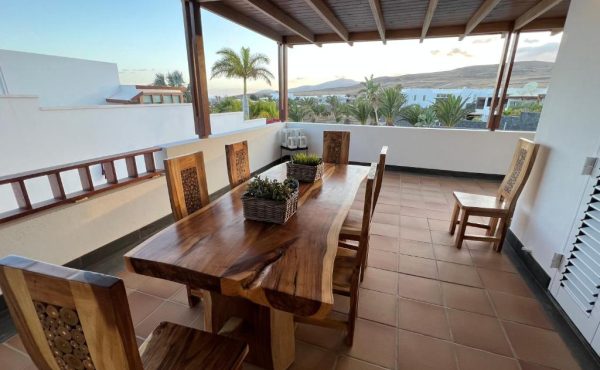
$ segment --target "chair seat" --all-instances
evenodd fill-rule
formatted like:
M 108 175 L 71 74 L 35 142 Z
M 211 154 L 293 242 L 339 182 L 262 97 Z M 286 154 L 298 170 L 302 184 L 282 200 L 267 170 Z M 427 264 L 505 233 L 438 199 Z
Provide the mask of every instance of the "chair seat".
M 363 212 L 355 209 L 350 209 L 341 229 L 340 234 L 347 238 L 359 237 L 361 233 Z
M 333 281 L 333 287 L 334 293 L 345 295 L 349 295 L 353 277 L 356 272 L 356 264 L 357 252 L 353 250 L 344 248 L 338 248 L 336 257 L 334 262 Z
M 143 364 L 145 370 L 177 370 L 194 369 L 212 370 L 239 369 L 248 351 L 248 347 L 245 343 L 232 339 L 191 328 L 163 321 L 151 334 L 141 346 L 140 353 Z
M 472 210 L 502 212 L 508 212 L 507 204 L 498 200 L 495 196 L 484 195 L 468 193 L 458 192 L 453 192 L 454 197 L 461 208 Z

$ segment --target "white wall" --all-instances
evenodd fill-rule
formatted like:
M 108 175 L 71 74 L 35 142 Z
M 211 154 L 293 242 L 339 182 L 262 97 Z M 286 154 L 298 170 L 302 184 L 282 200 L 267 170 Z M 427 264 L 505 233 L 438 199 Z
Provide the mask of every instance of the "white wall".
M 391 165 L 421 168 L 490 174 L 506 174 L 517 141 L 520 137 L 533 138 L 534 133 L 526 132 L 516 132 L 477 130 L 394 127 L 335 124 L 300 123 L 287 123 L 290 128 L 302 128 L 307 135 L 310 151 L 316 153 L 322 153 L 322 133 L 326 130 L 342 130 L 351 132 L 350 151 L 350 160 L 360 162 L 372 162 L 377 161 L 380 148 L 384 145 L 389 146 L 387 163 Z
M 588 176 L 580 175 L 586 156 L 597 157 L 600 144 L 600 123 L 598 119 L 598 99 L 600 88 L 600 75 L 597 70 L 600 65 L 600 50 L 597 39 L 600 34 L 600 1 L 572 1 L 557 59 L 553 69 L 550 86 L 541 116 L 535 141 L 541 144 L 541 149 L 530 179 L 519 201 L 511 229 L 525 246 L 533 250 L 533 256 L 551 277 L 557 271 L 549 267 L 553 252 L 562 252 L 566 244 Z
M 266 119 L 264 118 L 253 119 L 244 121 L 243 112 L 229 112 L 227 113 L 221 113 L 211 114 L 211 129 L 213 135 L 217 135 L 227 133 L 244 129 L 260 127 L 266 125 Z
M 7 94 L 16 95 L 35 95 L 40 97 L 40 105 L 45 106 L 74 106 L 83 105 L 106 104 L 106 99 L 117 91 L 120 85 L 117 64 L 111 63 L 22 52 L 6 50 L 0 50 L 0 68 L 4 77 Z

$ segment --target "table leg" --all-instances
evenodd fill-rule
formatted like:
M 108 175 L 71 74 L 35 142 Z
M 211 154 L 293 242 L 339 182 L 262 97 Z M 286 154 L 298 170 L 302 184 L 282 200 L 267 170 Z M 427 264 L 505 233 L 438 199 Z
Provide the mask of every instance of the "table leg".
M 250 348 L 249 354 L 245 361 L 267 369 L 278 370 L 285 370 L 293 363 L 295 355 L 294 323 L 292 314 L 255 304 L 243 298 L 226 296 L 213 292 L 204 295 L 205 330 L 218 333 L 228 320 L 233 317 L 242 319 L 243 324 L 228 335 L 246 342 Z

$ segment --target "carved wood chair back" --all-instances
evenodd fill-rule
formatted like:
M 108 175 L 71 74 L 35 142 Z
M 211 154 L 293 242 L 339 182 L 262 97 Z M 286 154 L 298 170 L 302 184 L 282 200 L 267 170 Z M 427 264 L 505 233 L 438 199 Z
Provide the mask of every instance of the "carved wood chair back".
M 76 270 L 44 263 L 17 256 L 9 256 L 0 260 L 0 285 L 23 344 L 35 365 L 42 370 L 77 369 L 109 369 L 142 370 L 142 362 L 139 354 L 123 281 L 117 278 L 97 273 Z
M 375 210 L 378 200 L 382 185 L 383 178 L 385 170 L 386 159 L 388 148 L 387 146 L 383 146 L 380 152 L 378 164 L 377 175 L 375 182 L 375 187 L 374 202 L 373 211 Z
M 167 178 L 167 182 L 172 210 L 176 220 L 179 220 L 209 204 L 209 198 L 206 175 L 203 152 L 199 152 L 167 159 L 164 162 Z
M 323 161 L 327 163 L 344 164 L 348 164 L 349 160 L 350 131 L 323 131 Z
M 251 176 L 249 160 L 248 144 L 247 141 L 242 141 L 237 143 L 226 145 L 226 156 L 229 181 L 232 188 L 235 187 L 248 180 Z
M 500 186 L 497 194 L 497 198 L 505 202 L 505 207 L 510 210 L 509 214 L 512 214 L 516 205 L 516 202 L 524 187 L 533 167 L 539 146 L 540 145 L 524 138 L 520 138 L 513 156 L 508 172 Z

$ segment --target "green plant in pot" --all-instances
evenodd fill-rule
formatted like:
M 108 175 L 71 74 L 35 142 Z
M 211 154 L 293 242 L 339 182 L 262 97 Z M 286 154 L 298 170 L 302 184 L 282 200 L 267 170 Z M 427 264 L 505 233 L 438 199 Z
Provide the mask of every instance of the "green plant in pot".
M 242 197 L 244 215 L 246 219 L 276 223 L 281 224 L 285 223 L 297 210 L 299 184 L 296 179 L 290 178 L 283 181 L 264 179 L 259 176 L 255 178 L 249 183 L 246 191 Z
M 288 176 L 296 179 L 302 182 L 314 182 L 320 179 L 322 176 L 324 168 L 324 163 L 321 157 L 315 154 L 299 153 L 293 156 L 287 164 L 287 172 Z

